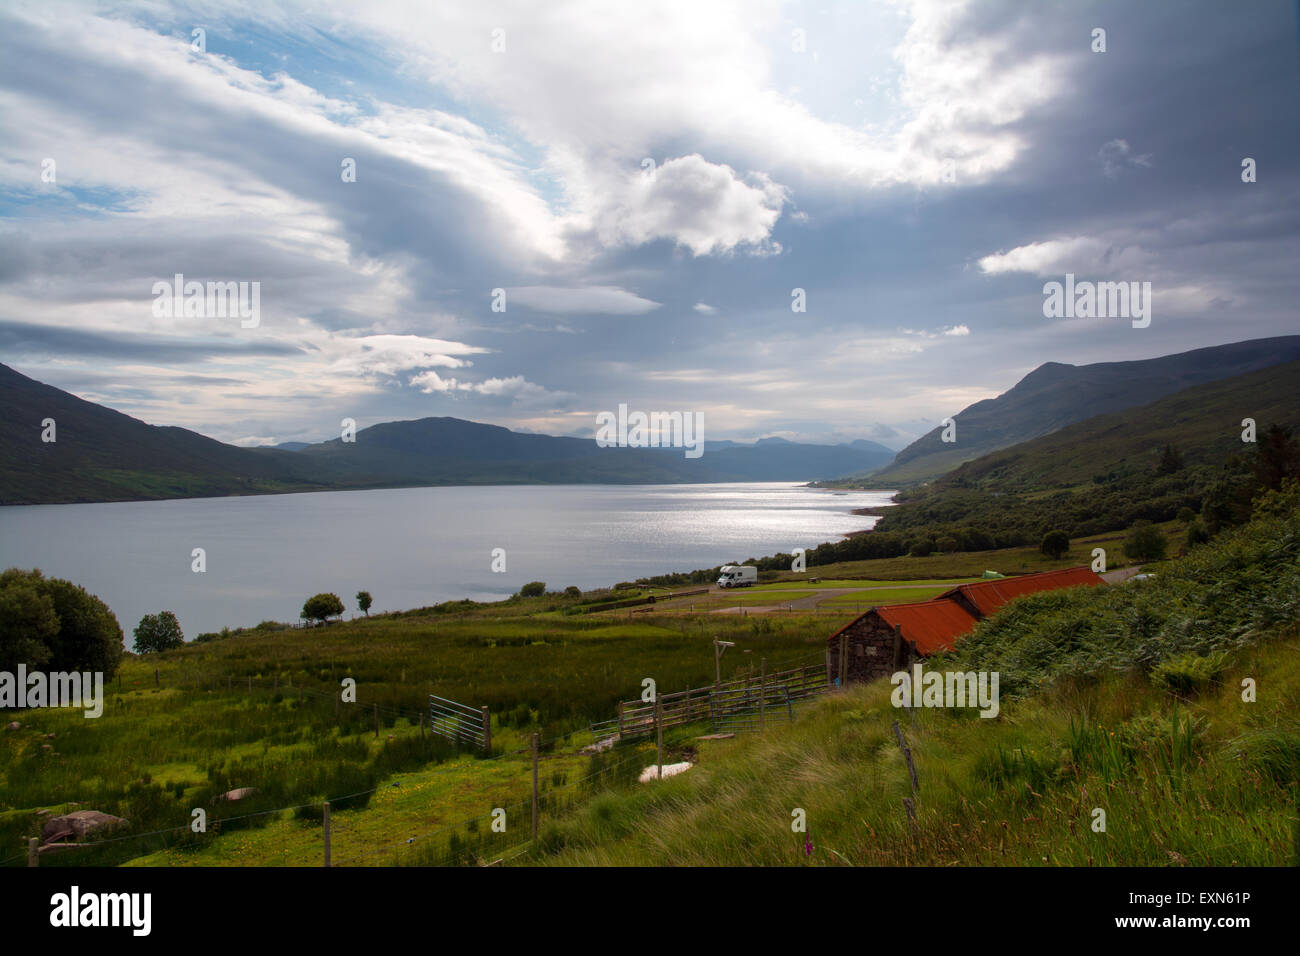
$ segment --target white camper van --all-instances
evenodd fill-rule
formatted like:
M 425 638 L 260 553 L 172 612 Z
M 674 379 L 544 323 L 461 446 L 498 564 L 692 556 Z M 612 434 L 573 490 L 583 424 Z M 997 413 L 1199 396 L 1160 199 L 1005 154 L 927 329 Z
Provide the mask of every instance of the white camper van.
M 756 584 L 758 580 L 757 568 L 750 566 L 738 566 L 730 565 L 721 567 L 720 576 L 717 583 L 720 588 L 729 588 L 749 586 Z

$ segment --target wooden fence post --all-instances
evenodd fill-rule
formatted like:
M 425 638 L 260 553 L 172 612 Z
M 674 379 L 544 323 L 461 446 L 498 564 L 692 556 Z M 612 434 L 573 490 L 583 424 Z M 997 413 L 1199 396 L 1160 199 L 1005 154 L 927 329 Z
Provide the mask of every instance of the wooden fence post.
M 899 745 L 904 755 L 909 772 L 913 794 L 919 794 L 919 782 L 913 759 L 912 753 L 906 742 L 897 720 L 894 720 L 893 726 Z
M 29 838 L 28 845 L 28 867 L 39 867 L 39 843 L 38 838 Z
M 490 716 L 488 706 L 481 707 L 484 737 L 484 745 L 485 751 L 489 756 L 491 753 L 491 739 Z
M 539 812 L 538 766 L 539 752 L 539 734 L 535 732 L 531 736 L 532 778 L 532 819 L 531 826 L 532 840 L 536 840 L 538 834 Z
M 624 705 L 622 701 L 619 701 L 617 706 L 618 722 L 618 732 L 620 739 L 622 736 L 624 731 L 623 712 Z
M 766 688 L 766 660 L 762 657 L 760 666 L 761 670 L 760 687 L 760 702 L 759 725 L 760 732 L 764 730 L 765 722 Z
M 832 683 L 833 679 L 832 662 L 830 649 L 828 644 L 825 654 L 826 660 L 826 682 L 829 687 Z
M 656 691 L 655 702 L 655 718 L 657 737 L 657 769 L 658 779 L 662 779 L 663 752 L 663 743 L 662 706 L 658 695 Z
M 156 688 L 160 686 L 159 681 L 159 672 L 157 667 L 155 667 L 155 684 Z
M 379 734 L 379 718 L 377 706 L 377 702 L 373 704 L 374 728 L 375 737 L 378 738 Z
M 323 802 L 323 828 L 324 850 L 324 868 L 331 868 L 331 806 L 329 801 Z

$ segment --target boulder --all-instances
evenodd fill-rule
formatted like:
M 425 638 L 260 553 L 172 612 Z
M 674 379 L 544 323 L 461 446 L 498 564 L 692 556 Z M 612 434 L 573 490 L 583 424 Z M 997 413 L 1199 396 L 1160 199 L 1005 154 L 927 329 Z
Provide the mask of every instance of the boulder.
M 49 843 L 66 840 L 70 837 L 77 840 L 82 840 L 127 824 L 125 819 L 94 810 L 83 810 L 47 819 L 42 826 L 42 842 Z

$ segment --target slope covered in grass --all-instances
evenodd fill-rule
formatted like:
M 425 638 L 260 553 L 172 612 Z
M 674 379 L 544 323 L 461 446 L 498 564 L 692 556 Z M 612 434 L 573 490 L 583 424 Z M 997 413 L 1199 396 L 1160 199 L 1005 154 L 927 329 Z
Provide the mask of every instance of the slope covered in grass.
M 949 661 L 930 661 L 934 668 L 1000 669 L 1004 692 L 999 717 L 984 720 L 973 710 L 895 709 L 886 680 L 832 694 L 807 708 L 794 723 L 745 738 L 701 744 L 696 768 L 671 780 L 603 794 L 573 818 L 548 826 L 532 863 L 569 865 L 893 865 L 1283 865 L 1296 861 L 1297 796 L 1300 791 L 1300 668 L 1296 667 L 1300 592 L 1296 578 L 1300 491 L 1261 500 L 1252 522 L 1169 564 L 1150 583 L 1060 592 L 1021 599 L 988 621 Z M 900 723 L 915 756 L 920 781 L 915 832 L 901 802 L 912 794 L 908 773 L 891 727 Z M 790 825 L 797 808 L 806 812 L 812 852 Z M 1247 679 L 1258 696 L 1246 700 Z

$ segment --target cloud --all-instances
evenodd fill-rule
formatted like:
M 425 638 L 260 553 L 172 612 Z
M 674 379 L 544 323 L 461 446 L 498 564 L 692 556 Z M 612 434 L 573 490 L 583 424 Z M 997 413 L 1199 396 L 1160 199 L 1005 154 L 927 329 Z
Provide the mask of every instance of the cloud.
M 649 175 L 634 175 L 625 191 L 623 201 L 604 212 L 597 228 L 606 242 L 641 244 L 663 238 L 685 247 L 697 256 L 732 252 L 740 246 L 757 253 L 780 252 L 780 245 L 770 242 L 770 234 L 788 197 L 788 191 L 761 173 L 751 174 L 751 184 L 741 180 L 729 166 L 707 162 L 701 155 L 695 154 L 666 161 Z
M 1101 161 L 1104 174 L 1111 179 L 1119 176 L 1123 171 L 1138 168 L 1148 168 L 1152 166 L 1152 158 L 1150 154 L 1134 154 L 1126 140 L 1117 138 L 1106 143 L 1099 149 L 1098 156 Z
M 702 302 L 697 302 L 692 308 L 696 312 L 707 315 L 712 315 L 717 313 L 718 309 L 715 307 Z

